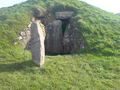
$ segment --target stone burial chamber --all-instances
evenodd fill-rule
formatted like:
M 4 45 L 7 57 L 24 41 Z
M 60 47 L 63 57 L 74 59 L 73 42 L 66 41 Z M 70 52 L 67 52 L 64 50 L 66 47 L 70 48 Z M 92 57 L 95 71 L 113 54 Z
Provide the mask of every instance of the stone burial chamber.
M 47 23 L 45 25 L 46 34 L 45 43 L 45 50 L 46 54 L 50 55 L 55 54 L 70 54 L 70 51 L 75 50 L 77 50 L 77 48 L 81 48 L 81 45 L 85 43 L 83 42 L 79 39 L 78 41 L 77 38 L 77 30 L 79 30 L 70 24 L 72 23 L 71 20 L 72 14 L 75 12 L 71 11 L 64 11 L 62 12 L 56 12 L 55 15 L 56 20 L 52 21 L 53 22 Z
M 56 12 L 55 15 L 55 19 L 53 20 L 49 17 L 51 21 L 50 22 L 46 22 L 44 21 L 45 15 L 41 20 L 39 16 L 39 18 L 35 18 L 31 19 L 31 20 L 27 28 L 23 30 L 17 38 L 17 39 L 21 40 L 21 43 L 24 48 L 25 46 L 25 50 L 30 50 L 31 52 L 33 62 L 35 62 L 38 66 L 42 66 L 44 64 L 44 60 L 45 54 L 48 55 L 68 54 L 70 54 L 72 50 L 72 53 L 74 53 L 79 49 L 83 49 L 84 47 L 84 41 L 82 41 L 80 37 L 79 38 L 76 36 L 79 36 L 78 29 L 77 28 L 73 26 L 71 19 L 72 15 L 75 12 L 71 11 L 65 11 L 61 12 Z M 18 42 L 13 43 L 16 45 L 17 43 Z M 42 22 L 42 23 L 39 22 L 43 21 Z M 44 26 L 45 24 L 45 28 Z
M 52 18 L 48 16 L 47 20 L 50 19 L 50 21 L 51 22 L 46 22 L 45 19 L 47 16 L 42 17 L 44 16 L 38 18 L 36 17 L 32 19 L 31 20 L 27 28 L 23 30 L 17 38 L 21 40 L 22 42 L 22 46 L 25 47 L 25 50 L 31 50 L 33 61 L 39 65 L 40 65 L 40 62 L 43 63 L 44 63 L 44 55 L 41 54 L 51 55 L 66 54 L 70 54 L 72 50 L 72 53 L 77 53 L 75 52 L 79 49 L 83 49 L 84 47 L 84 41 L 82 41 L 80 37 L 78 38 L 77 36 L 81 35 L 77 32 L 79 30 L 74 26 L 73 25 L 71 18 L 74 12 L 72 11 L 64 11 L 60 12 L 56 12 L 54 16 L 54 19 L 51 19 Z M 41 25 L 45 26 L 45 28 L 46 36 L 44 37 L 43 33 L 45 32 L 41 32 L 41 28 L 43 27 L 39 25 Z M 39 58 L 42 58 L 37 62 L 36 60 Z M 40 21 L 43 23 L 38 23 L 38 21 Z M 16 44 L 17 44 L 17 42 L 13 43 Z M 45 48 L 45 51 L 42 49 Z M 43 62 L 42 61 L 43 59 Z

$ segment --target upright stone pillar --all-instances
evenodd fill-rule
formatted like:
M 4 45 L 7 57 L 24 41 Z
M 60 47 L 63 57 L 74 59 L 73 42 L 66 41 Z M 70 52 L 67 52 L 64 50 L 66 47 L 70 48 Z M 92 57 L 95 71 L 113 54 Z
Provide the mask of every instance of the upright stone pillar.
M 62 50 L 66 53 L 69 53 L 70 51 L 70 44 L 71 46 L 70 41 L 70 32 L 71 28 L 70 23 L 69 23 L 66 28 L 65 31 L 63 39 L 63 43 L 64 47 L 63 49 L 65 50 Z
M 61 20 L 54 20 L 53 22 L 49 23 L 48 24 L 46 27 L 46 36 L 45 45 L 46 51 L 54 53 L 58 53 L 62 52 L 62 45 L 63 47 L 62 42 L 62 38 L 63 40 L 62 33 L 62 24 Z
M 42 26 L 41 28 L 39 21 L 35 21 L 37 22 L 32 23 L 31 28 L 31 41 L 30 39 L 31 46 L 31 51 L 33 63 L 34 61 L 38 66 L 42 66 L 44 63 L 45 52 L 44 43 L 45 36 L 44 35 L 44 30 L 42 30 Z

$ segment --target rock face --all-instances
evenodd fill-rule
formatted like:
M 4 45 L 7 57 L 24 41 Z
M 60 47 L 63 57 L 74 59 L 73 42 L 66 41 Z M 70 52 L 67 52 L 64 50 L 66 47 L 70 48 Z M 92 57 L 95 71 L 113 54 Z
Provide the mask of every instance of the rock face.
M 17 38 L 17 39 L 21 40 L 24 47 L 26 46 L 25 50 L 31 50 L 32 54 L 33 61 L 38 65 L 41 66 L 44 62 L 44 55 L 45 51 L 43 50 L 44 46 L 44 38 L 45 40 L 45 46 L 46 54 L 50 54 L 71 53 L 76 53 L 77 51 L 77 50 L 85 48 L 84 41 L 81 40 L 80 34 L 80 30 L 79 29 L 79 33 L 77 28 L 73 26 L 72 22 L 73 22 L 71 18 L 73 13 L 73 11 L 64 11 L 62 12 L 56 12 L 55 15 L 48 14 L 48 16 L 44 14 L 40 14 L 36 15 L 36 20 L 38 20 L 40 19 L 41 21 L 44 25 L 43 25 L 42 25 L 37 22 L 35 22 L 35 18 L 32 19 L 29 24 L 27 28 L 23 30 Z M 44 29 L 44 26 L 45 24 L 45 30 L 44 35 L 42 31 Z M 14 42 L 15 46 L 17 43 L 18 42 Z M 31 31 L 31 35 L 30 37 L 30 33 Z M 45 21 L 48 20 L 49 22 Z M 54 18 L 54 19 L 51 18 L 55 17 Z M 47 35 L 46 36 L 46 37 L 43 36 Z M 27 42 L 27 47 L 26 45 Z M 55 19 L 56 17 L 56 21 Z M 45 33 L 46 31 L 46 35 Z
M 84 47 L 84 42 L 80 40 L 82 39 L 77 37 L 79 36 L 79 32 L 76 32 L 79 30 L 76 28 L 71 26 L 70 23 L 69 23 L 66 28 L 64 35 L 63 42 L 64 49 L 62 50 L 66 53 L 67 53 L 71 51 L 75 52 L 79 49 L 83 49 Z
M 41 14 L 37 15 L 37 18 L 44 18 L 46 16 L 44 14 Z
M 71 44 L 71 49 L 74 53 L 79 49 L 81 49 L 81 44 L 82 42 L 80 36 L 78 39 L 78 37 L 80 33 L 78 33 L 78 29 L 74 27 L 72 29 L 71 27 L 71 32 L 70 39 L 72 46 Z
M 62 38 L 63 40 L 62 35 L 62 24 L 61 20 L 56 20 L 52 22 L 47 24 L 46 27 L 45 31 L 46 29 L 46 34 L 45 47 L 46 51 L 55 53 L 59 53 L 62 52 Z
M 61 12 L 56 12 L 55 15 L 56 19 L 67 19 L 71 17 L 73 16 L 71 15 L 75 12 L 69 11 L 65 11 Z
M 21 35 L 16 38 L 22 41 L 21 42 L 21 43 L 23 47 L 27 50 L 30 50 L 31 48 L 32 47 L 28 45 L 30 44 L 27 44 L 31 37 L 30 35 L 31 29 L 31 24 L 35 21 L 34 17 L 29 23 L 28 27 L 22 30 L 20 34 Z M 15 42 L 14 45 L 15 43 L 15 45 L 19 43 Z
M 44 43 L 44 39 L 45 39 L 43 31 L 41 27 L 40 26 L 39 21 L 35 21 L 37 22 L 32 23 L 31 28 L 31 38 L 29 42 L 30 44 L 31 42 L 31 48 L 32 58 L 33 62 L 35 62 L 38 66 L 42 66 L 44 63 L 45 52 Z
M 45 27 L 46 33 L 45 44 L 45 48 L 47 52 L 51 52 L 50 53 L 46 53 L 46 54 L 59 53 L 70 53 L 72 50 L 74 53 L 79 49 L 83 49 L 84 47 L 84 42 L 80 40 L 82 39 L 79 37 L 80 38 L 76 37 L 79 36 L 78 29 L 73 26 L 71 26 L 72 22 L 70 20 L 71 16 L 72 18 L 73 11 L 64 11 L 62 12 L 57 12 L 56 11 L 55 16 L 57 20 L 52 21 L 54 22 L 49 23 L 45 24 L 47 23 L 44 23 L 46 28 Z
M 63 44 L 64 46 L 63 51 L 66 53 L 70 52 L 70 45 L 71 47 L 70 43 L 71 45 L 70 40 L 70 32 L 71 28 L 70 23 L 69 23 L 66 28 L 63 39 Z

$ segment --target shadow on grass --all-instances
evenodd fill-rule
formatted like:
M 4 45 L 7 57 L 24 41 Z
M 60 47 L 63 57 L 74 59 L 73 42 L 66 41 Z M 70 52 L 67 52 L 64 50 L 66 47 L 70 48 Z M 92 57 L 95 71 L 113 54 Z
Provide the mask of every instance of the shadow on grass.
M 3 72 L 13 72 L 11 71 L 15 72 L 14 71 L 24 70 L 29 67 L 31 67 L 38 66 L 31 60 L 27 61 L 25 61 L 21 63 L 17 63 L 7 64 L 0 64 L 0 73 Z

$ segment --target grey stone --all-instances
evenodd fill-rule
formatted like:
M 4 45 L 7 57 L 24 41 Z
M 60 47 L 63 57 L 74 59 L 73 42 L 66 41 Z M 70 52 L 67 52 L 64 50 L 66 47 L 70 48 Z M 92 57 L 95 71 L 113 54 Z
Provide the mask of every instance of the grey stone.
M 71 50 L 74 50 L 75 53 L 78 49 L 83 49 L 84 47 L 84 41 L 81 40 L 81 37 L 77 37 L 80 35 L 80 32 L 78 32 L 78 29 L 74 27 L 74 28 L 71 29 L 72 35 L 71 33 L 70 38 L 72 45 Z
M 58 53 L 62 52 L 62 38 L 63 40 L 62 33 L 62 24 L 61 20 L 56 20 L 52 22 L 47 24 L 46 27 L 46 32 L 45 45 L 46 51 Z
M 46 16 L 44 14 L 41 14 L 37 15 L 37 18 L 44 18 Z
M 25 35 L 26 35 L 24 31 L 23 31 L 20 33 L 23 38 Z
M 38 66 L 42 66 L 44 64 L 45 50 L 44 45 L 44 41 L 45 37 L 44 37 L 42 28 L 40 26 L 39 21 L 35 21 L 37 22 L 32 23 L 31 28 L 31 40 L 30 38 L 31 46 L 31 51 L 33 63 L 34 61 Z
M 26 35 L 30 35 L 30 31 L 25 32 L 28 34 Z
M 83 42 L 80 37 L 78 37 L 80 34 L 80 32 L 78 32 L 78 29 L 74 27 L 71 26 L 70 23 L 69 23 L 66 28 L 63 39 L 63 43 L 64 47 L 63 51 L 66 53 L 71 52 L 69 51 L 74 51 L 75 52 L 79 49 L 84 49 L 85 48 L 84 44 L 84 40 Z
M 35 22 L 35 18 L 33 18 L 32 17 L 31 22 Z
M 26 39 L 26 37 L 23 37 L 23 39 Z
M 70 50 L 70 30 L 71 28 L 70 23 L 69 23 L 66 28 L 65 31 L 63 41 L 64 48 L 63 49 L 65 50 L 62 50 L 66 53 L 68 53 Z
M 72 17 L 72 14 L 75 12 L 71 11 L 64 11 L 62 12 L 56 12 L 55 15 L 56 19 L 66 19 Z

